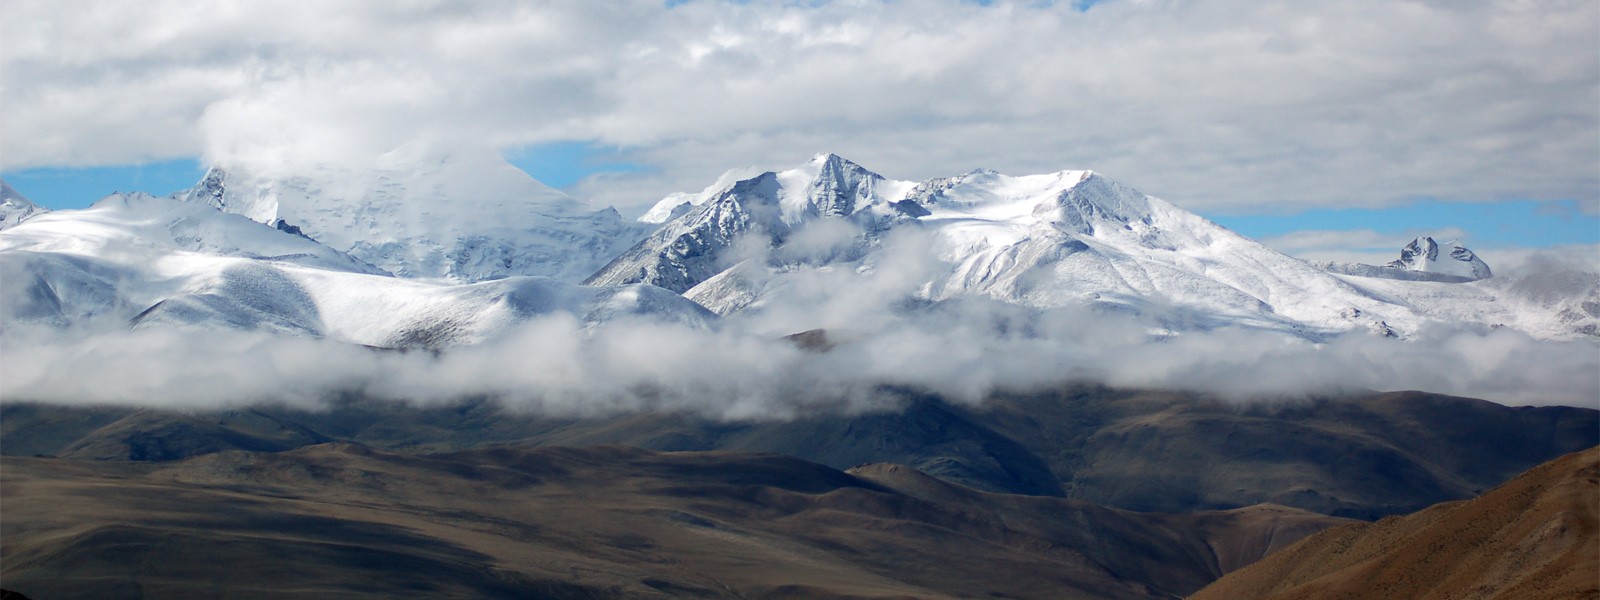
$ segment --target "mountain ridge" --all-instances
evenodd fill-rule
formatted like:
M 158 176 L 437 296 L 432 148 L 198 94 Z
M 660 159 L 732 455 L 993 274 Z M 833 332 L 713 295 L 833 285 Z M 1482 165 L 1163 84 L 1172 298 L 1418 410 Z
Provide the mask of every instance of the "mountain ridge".
M 234 329 L 330 339 L 377 347 L 437 347 L 476 343 L 505 334 L 515 324 L 546 313 L 567 312 L 588 323 L 628 314 L 653 314 L 669 322 L 704 325 L 711 316 L 703 308 L 666 291 L 642 286 L 586 287 L 542 277 L 519 276 L 467 284 L 399 278 L 360 259 L 306 237 L 201 204 L 141 194 L 113 194 L 80 211 L 54 211 L 36 216 L 0 234 L 0 268 L 8 283 L 0 293 L 0 324 L 8 328 L 29 325 L 114 331 L 161 326 Z
M 331 280 L 325 270 L 395 276 L 361 281 L 421 289 L 430 281 L 525 288 L 527 284 L 491 282 L 529 276 L 602 287 L 643 283 L 664 288 L 721 315 L 760 314 L 778 304 L 815 301 L 792 293 L 819 272 L 833 278 L 823 296 L 848 296 L 867 280 L 894 270 L 901 289 L 861 295 L 886 302 L 934 303 L 981 297 L 1042 312 L 1072 306 L 1142 319 L 1154 338 L 1231 328 L 1271 331 L 1318 343 L 1352 332 L 1411 338 L 1430 327 L 1511 328 L 1545 339 L 1600 338 L 1600 285 L 1558 292 L 1521 285 L 1515 277 L 1461 281 L 1449 268 L 1488 275 L 1488 266 L 1463 246 L 1444 252 L 1428 237 L 1408 245 L 1411 267 L 1314 265 L 1277 252 L 1190 212 L 1090 170 L 1010 177 L 987 169 L 919 182 L 891 180 L 838 155 L 823 153 L 796 167 L 740 178 L 749 171 L 731 171 L 700 193 L 667 196 L 638 222 L 625 223 L 614 210 L 590 211 L 501 161 L 395 156 L 368 173 L 328 167 L 305 174 L 254 174 L 217 166 L 175 200 L 240 216 L 313 244 L 301 255 L 326 257 L 309 264 L 286 253 L 240 253 L 230 236 L 264 237 L 241 227 L 196 226 L 173 251 L 291 265 L 316 280 Z M 0 237 L 0 252 L 36 283 L 59 279 L 84 306 L 35 284 L 13 297 L 6 321 L 31 320 L 42 311 L 58 326 L 125 309 L 92 302 L 118 295 L 101 277 L 115 248 L 74 246 L 68 220 L 105 230 L 111 209 L 101 207 L 15 218 Z M 374 328 L 311 318 L 315 293 L 254 306 L 222 282 L 117 302 L 139 305 L 129 320 L 167 299 L 198 292 L 203 296 L 166 304 L 158 312 L 179 322 L 310 335 Z M 176 214 L 141 194 L 120 194 L 103 201 L 138 204 L 142 210 L 126 210 L 126 245 L 141 246 L 141 235 L 170 236 L 138 228 L 142 212 Z M 237 265 L 244 280 L 297 295 L 277 264 Z M 118 285 L 158 287 L 170 277 L 112 258 L 124 270 Z M 816 320 L 815 309 L 802 306 L 791 332 L 840 324 Z M 429 336 L 462 344 L 493 337 L 488 324 L 469 335 Z M 148 265 L 178 265 L 184 260 L 149 254 Z M 195 224 L 221 222 L 196 212 L 178 219 Z M 394 337 L 363 335 L 359 344 L 392 344 Z
M 882 246 L 901 231 L 931 234 L 928 251 L 940 256 L 919 296 L 933 301 L 978 295 L 1037 308 L 1082 304 L 1147 315 L 1172 332 L 1230 327 L 1268 329 L 1316 341 L 1353 331 L 1408 338 L 1434 324 L 1516 327 L 1543 337 L 1585 337 L 1586 327 L 1522 299 L 1504 282 L 1477 283 L 1463 288 L 1401 287 L 1372 280 L 1469 284 L 1489 277 L 1489 266 L 1459 243 L 1441 260 L 1422 247 L 1432 238 L 1418 238 L 1407 267 L 1319 264 L 1288 257 L 1168 202 L 1145 195 L 1091 170 L 1013 177 L 986 170 L 916 182 L 891 180 L 833 154 L 820 154 L 800 166 L 739 178 L 750 171 L 729 171 L 700 193 L 667 195 L 640 219 L 660 227 L 587 280 L 591 283 L 653 282 L 677 291 L 723 315 L 760 309 L 785 292 L 789 272 L 810 269 L 874 270 Z M 1492 302 L 1516 308 L 1485 311 Z

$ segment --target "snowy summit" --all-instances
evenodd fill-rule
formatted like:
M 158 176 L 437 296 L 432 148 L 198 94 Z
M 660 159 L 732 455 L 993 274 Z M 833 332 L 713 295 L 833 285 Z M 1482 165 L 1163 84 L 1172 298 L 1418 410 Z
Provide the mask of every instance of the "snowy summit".
M 1078 307 L 1145 318 L 1158 336 L 1226 328 L 1268 330 L 1317 341 L 1351 332 L 1407 337 L 1430 323 L 1513 328 L 1541 338 L 1569 338 L 1599 331 L 1600 290 L 1581 286 L 1554 296 L 1489 277 L 1488 265 L 1461 245 L 1417 238 L 1388 266 L 1313 264 L 1293 258 L 1091 170 L 1015 176 L 984 170 L 918 182 L 890 179 L 835 154 L 820 154 L 794 168 L 772 171 L 732 170 L 699 192 L 668 195 L 637 222 L 623 221 L 613 209 L 592 210 L 501 162 L 399 159 L 367 171 L 321 167 L 293 174 L 215 168 L 192 189 L 169 198 L 116 194 L 85 210 L 41 214 L 6 188 L 6 230 L 0 232 L 0 268 L 6 272 L 2 324 L 223 327 L 332 338 L 376 346 L 437 346 L 484 341 L 533 316 L 564 311 L 591 323 L 630 314 L 708 327 L 719 316 L 754 313 L 795 299 L 806 274 L 899 272 L 901 300 L 926 304 L 981 297 L 1032 310 Z M 893 250 L 909 237 L 922 244 L 909 253 Z

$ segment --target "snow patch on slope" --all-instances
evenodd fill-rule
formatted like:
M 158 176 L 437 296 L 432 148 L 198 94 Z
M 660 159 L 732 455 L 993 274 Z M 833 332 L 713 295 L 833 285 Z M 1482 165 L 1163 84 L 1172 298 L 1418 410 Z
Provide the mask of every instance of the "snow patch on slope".
M 697 193 L 682 192 L 670 194 L 659 201 L 637 219 L 640 223 L 659 224 L 675 218 L 705 203 L 736 182 L 759 175 L 761 171 L 753 166 L 725 171 L 714 183 Z

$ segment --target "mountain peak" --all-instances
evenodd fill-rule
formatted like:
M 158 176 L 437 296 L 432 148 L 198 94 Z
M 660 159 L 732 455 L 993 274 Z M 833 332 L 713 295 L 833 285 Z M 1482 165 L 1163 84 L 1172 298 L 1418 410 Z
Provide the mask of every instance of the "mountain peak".
M 0 179 L 0 202 L 8 202 L 15 198 L 32 205 L 29 201 L 2 179 Z
M 0 230 L 6 229 L 34 216 L 49 211 L 47 209 L 36 205 L 23 196 L 2 179 L 0 179 Z
M 812 161 L 820 167 L 812 178 L 804 193 L 805 204 L 801 207 L 805 212 L 828 217 L 846 217 L 873 200 L 874 184 L 883 177 L 855 163 L 834 154 L 818 154 Z
M 211 166 L 196 186 L 177 195 L 178 199 L 185 201 L 206 204 L 227 212 L 226 200 L 227 184 L 227 173 L 221 166 Z
M 1445 274 L 1475 280 L 1491 278 L 1492 274 L 1488 266 L 1470 250 L 1460 244 L 1456 239 L 1441 244 L 1429 235 L 1416 238 L 1401 249 L 1400 257 L 1386 265 L 1391 268 L 1422 272 Z M 1448 248 L 1447 254 L 1440 251 Z
M 1037 216 L 1049 215 L 1049 220 L 1058 227 L 1073 232 L 1092 235 L 1097 231 L 1096 226 L 1106 222 L 1115 222 L 1120 227 L 1126 227 L 1133 223 L 1148 223 L 1151 213 L 1149 197 L 1115 181 L 1091 171 L 1062 171 L 1053 175 L 1068 186 L 1054 197 L 1053 202 L 1041 204 L 1034 210 Z

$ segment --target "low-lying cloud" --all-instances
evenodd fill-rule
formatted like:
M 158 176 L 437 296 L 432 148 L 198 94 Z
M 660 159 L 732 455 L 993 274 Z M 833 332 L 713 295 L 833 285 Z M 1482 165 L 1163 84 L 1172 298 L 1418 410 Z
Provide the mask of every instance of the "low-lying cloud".
M 879 391 L 888 385 L 937 393 L 955 402 L 978 403 L 995 390 L 1031 391 L 1074 382 L 1098 382 L 1113 386 L 1194 390 L 1237 401 L 1295 398 L 1348 391 L 1413 389 L 1482 398 L 1507 404 L 1596 406 L 1600 399 L 1600 340 L 1549 341 L 1504 328 L 1435 326 L 1398 341 L 1359 331 L 1316 343 L 1274 331 L 1238 327 L 1170 334 L 1154 318 L 1084 306 L 1039 311 L 975 296 L 933 303 L 921 289 L 934 265 L 914 236 L 890 242 L 873 263 L 795 268 L 772 276 L 785 292 L 709 328 L 632 318 L 589 324 L 561 312 L 531 320 L 486 343 L 437 351 L 375 350 L 343 342 L 236 331 L 157 328 L 110 332 L 35 330 L 11 325 L 0 332 L 6 359 L 0 366 L 0 398 L 58 403 L 109 403 L 202 409 L 274 401 L 314 408 L 346 393 L 418 403 L 443 403 L 470 397 L 494 397 L 514 409 L 569 416 L 613 414 L 641 410 L 684 411 L 725 419 L 781 419 L 823 411 L 852 412 L 892 409 L 894 399 Z M 1533 285 L 1546 275 L 1570 276 L 1561 263 L 1532 261 L 1546 268 L 1506 279 L 1506 284 Z M 822 327 L 831 348 L 804 348 L 784 335 Z M 1570 295 L 1571 290 L 1536 286 L 1538 291 Z
M 1026 391 L 1085 380 L 1120 387 L 1193 389 L 1236 400 L 1295 398 L 1345 391 L 1414 389 L 1483 398 L 1507 404 L 1595 406 L 1600 395 L 1600 345 L 1588 341 L 1544 342 L 1510 330 L 1440 330 L 1407 342 L 1354 333 L 1320 345 L 1267 332 L 1239 329 L 1150 338 L 1134 319 L 1068 311 L 1033 317 L 1033 331 L 1002 331 L 989 313 L 958 309 L 901 320 L 888 329 L 830 331 L 831 350 L 807 350 L 786 339 L 728 327 L 715 331 L 645 321 L 613 322 L 591 329 L 566 314 L 537 319 L 495 342 L 436 353 L 381 351 L 339 342 L 253 333 L 154 329 L 81 337 L 31 338 L 13 329 L 5 333 L 4 399 L 74 404 L 112 403 L 175 408 L 212 408 L 273 401 L 314 408 L 344 392 L 426 404 L 483 396 L 497 398 L 511 408 L 561 415 L 596 415 L 645 410 L 687 411 L 727 419 L 787 418 L 818 411 L 852 412 L 892 408 L 877 390 L 886 385 L 935 392 L 957 402 L 977 403 L 994 390 Z

